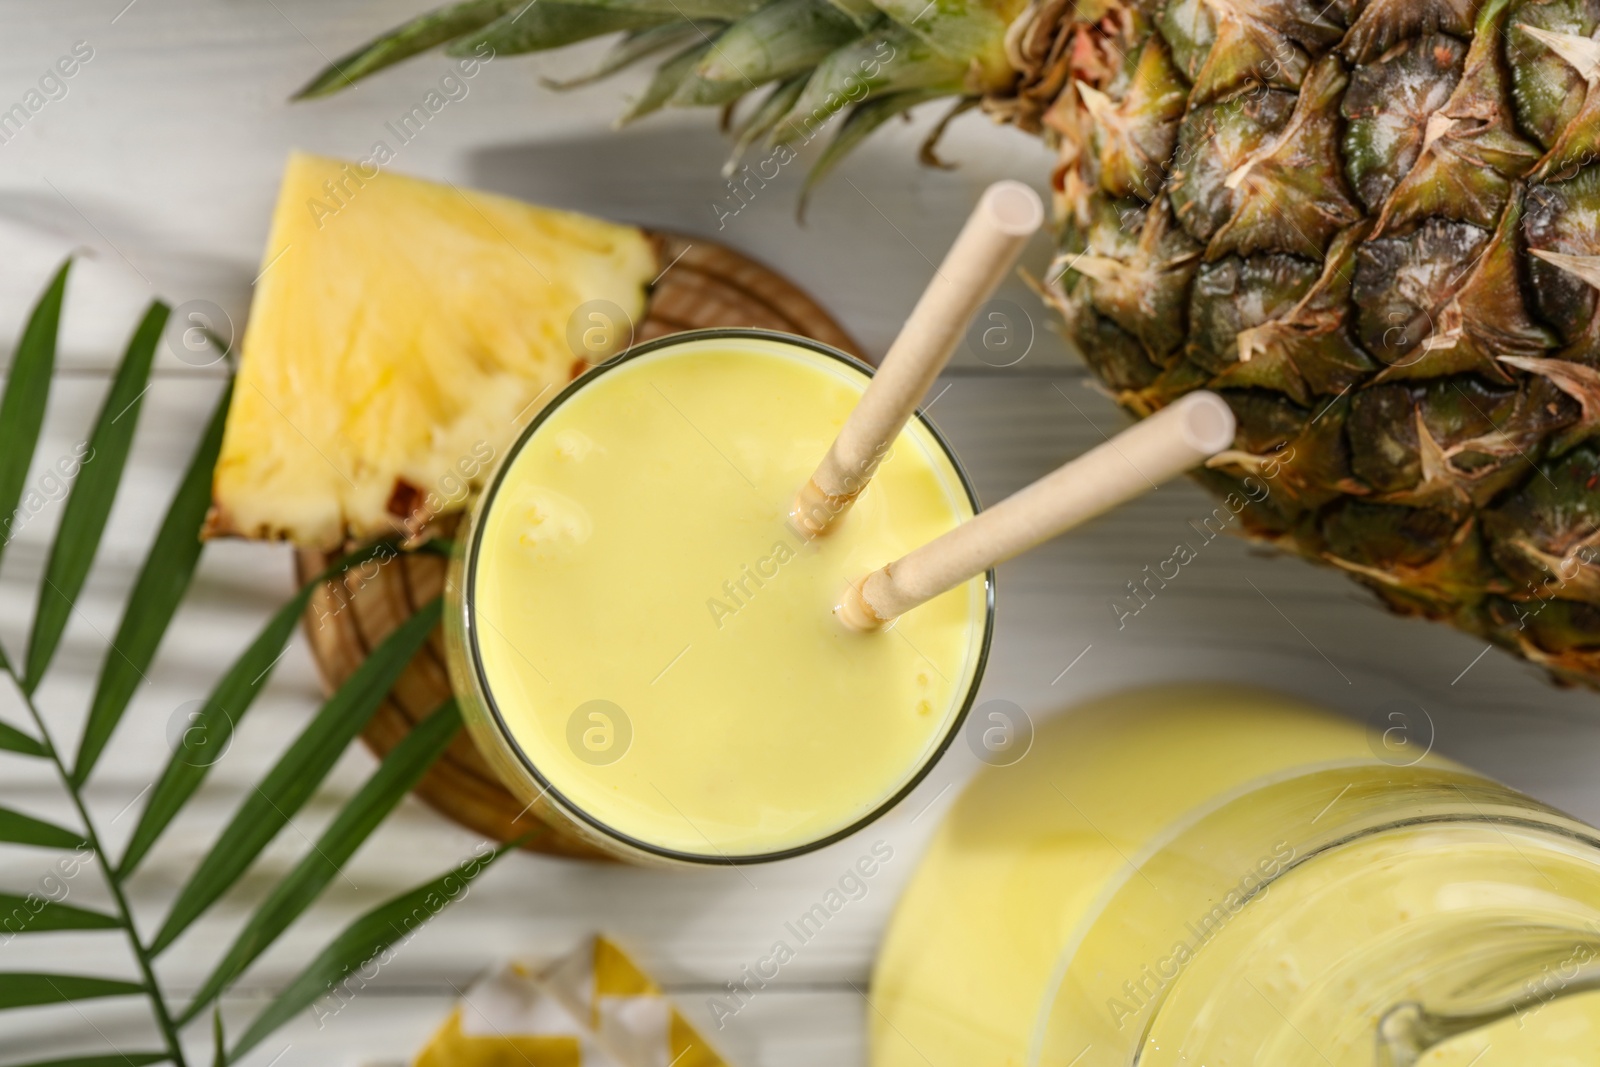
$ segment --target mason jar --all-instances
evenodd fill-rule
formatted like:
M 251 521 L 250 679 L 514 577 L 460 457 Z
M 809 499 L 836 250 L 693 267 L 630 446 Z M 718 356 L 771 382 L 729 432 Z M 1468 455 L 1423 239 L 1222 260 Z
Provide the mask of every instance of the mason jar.
M 1411 1067 L 1575 1067 L 1600 1063 L 1600 836 L 1579 821 L 1426 750 L 1430 735 L 1416 713 L 1378 716 L 1372 729 L 1270 693 L 1237 688 L 1169 686 L 1123 694 L 1065 713 L 1042 726 L 1028 755 L 1014 766 L 986 768 L 966 789 L 938 831 L 892 921 L 872 984 L 872 1062 L 878 1067 L 1169 1067 Z

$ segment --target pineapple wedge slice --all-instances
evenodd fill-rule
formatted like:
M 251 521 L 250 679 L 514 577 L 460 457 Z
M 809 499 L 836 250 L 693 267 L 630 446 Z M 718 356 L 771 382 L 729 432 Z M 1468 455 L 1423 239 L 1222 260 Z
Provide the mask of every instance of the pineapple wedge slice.
M 648 284 L 658 269 L 653 241 L 635 228 L 295 152 L 286 168 L 241 349 L 238 374 L 214 481 L 207 536 L 237 535 L 329 549 L 350 541 L 414 532 L 435 515 L 457 509 L 540 406 L 590 363 L 628 341 L 628 324 L 642 317 Z M 574 331 L 575 312 L 591 301 L 605 301 L 627 317 L 613 329 Z

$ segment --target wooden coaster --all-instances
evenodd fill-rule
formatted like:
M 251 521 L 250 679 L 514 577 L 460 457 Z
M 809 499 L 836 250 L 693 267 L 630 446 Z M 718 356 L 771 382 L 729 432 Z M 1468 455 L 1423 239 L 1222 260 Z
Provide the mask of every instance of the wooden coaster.
M 655 284 L 635 340 L 641 341 L 684 330 L 715 327 L 758 327 L 804 335 L 860 357 L 860 350 L 842 328 L 812 299 L 786 279 L 741 254 L 706 240 L 655 234 L 664 273 Z M 303 625 L 326 690 L 336 689 L 389 633 L 442 591 L 447 562 L 435 555 L 412 554 L 399 557 L 364 580 L 355 572 L 316 591 L 309 604 Z M 490 838 L 504 842 L 544 825 L 503 787 L 464 730 L 415 789 L 416 794 L 443 815 Z M 409 665 L 362 733 L 367 745 L 380 759 L 419 722 L 450 696 L 442 632 L 438 628 Z M 534 851 L 596 859 L 599 854 L 576 836 L 555 827 L 526 846 Z M 332 557 L 314 550 L 300 550 L 296 558 L 297 579 L 303 583 L 326 568 Z M 440 536 L 450 536 L 458 520 L 453 515 L 438 522 Z

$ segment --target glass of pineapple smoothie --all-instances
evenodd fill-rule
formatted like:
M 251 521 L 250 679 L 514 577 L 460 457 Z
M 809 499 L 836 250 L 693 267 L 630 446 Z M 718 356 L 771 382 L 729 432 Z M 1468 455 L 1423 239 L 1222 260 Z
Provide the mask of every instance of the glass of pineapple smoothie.
M 1426 754 L 1419 738 L 1380 733 L 1273 694 L 1240 688 L 1167 686 L 1116 696 L 1063 714 L 1042 726 L 1026 758 L 1012 767 L 986 769 L 954 804 L 900 903 L 873 976 L 873 1067 L 1500 1067 L 1589 1067 L 1600 1062 L 1600 832 L 1447 760 Z
M 869 366 L 821 344 L 767 331 L 714 329 L 644 343 L 576 380 L 535 418 L 490 480 L 458 542 L 448 587 L 447 639 L 452 681 L 477 744 L 505 782 L 553 829 L 614 857 L 640 862 L 719 863 L 773 860 L 821 847 L 875 819 L 914 787 L 958 730 L 982 675 L 993 619 L 993 574 L 976 578 L 904 617 L 886 634 L 854 634 L 832 616 L 847 583 L 973 516 L 977 500 L 948 446 L 921 415 L 909 422 L 850 511 L 823 537 L 808 537 L 789 515 L 791 504 L 871 379 Z

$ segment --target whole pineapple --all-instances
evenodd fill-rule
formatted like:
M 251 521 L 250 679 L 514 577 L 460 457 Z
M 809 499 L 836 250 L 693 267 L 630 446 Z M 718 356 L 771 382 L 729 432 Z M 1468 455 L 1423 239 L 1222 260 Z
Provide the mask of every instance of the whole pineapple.
M 666 53 L 628 119 L 667 105 L 727 105 L 770 85 L 735 132 L 739 152 L 764 138 L 781 150 L 845 113 L 813 179 L 887 118 L 940 96 L 984 110 L 1055 144 L 1060 255 L 1044 286 L 1083 355 L 1128 411 L 1144 417 L 1195 387 L 1219 391 L 1239 416 L 1237 442 L 1202 477 L 1220 492 L 1243 492 L 1249 478 L 1271 476 L 1272 492 L 1243 512 L 1252 534 L 1348 571 L 1399 612 L 1441 619 L 1526 655 L 1565 681 L 1600 683 L 1600 0 L 999 0 L 590 0 L 470 0 L 423 17 L 338 61 L 303 91 L 316 96 L 436 44 L 460 53 L 537 51 L 612 32 L 624 35 L 596 74 Z

